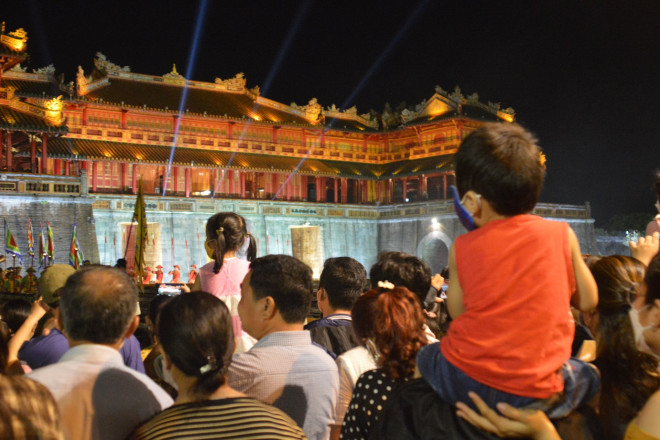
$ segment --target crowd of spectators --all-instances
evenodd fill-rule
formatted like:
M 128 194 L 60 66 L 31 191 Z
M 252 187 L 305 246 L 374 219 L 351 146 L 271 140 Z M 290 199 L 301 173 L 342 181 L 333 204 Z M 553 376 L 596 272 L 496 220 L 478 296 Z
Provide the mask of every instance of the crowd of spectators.
M 514 438 L 587 440 L 660 439 L 660 263 L 658 231 L 631 244 L 631 256 L 582 256 L 575 233 L 565 224 L 529 215 L 539 197 L 546 167 L 536 140 L 517 124 L 487 124 L 464 138 L 456 157 L 456 211 L 469 232 L 457 238 L 449 251 L 448 273 L 434 275 L 422 259 L 397 251 L 382 252 L 369 270 L 350 256 L 327 259 L 315 289 L 310 266 L 288 255 L 256 256 L 255 242 L 243 217 L 233 213 L 218 213 L 207 221 L 205 245 L 210 262 L 201 268 L 191 292 L 154 297 L 144 320 L 154 343 L 142 350 L 134 334 L 141 320 L 137 287 L 124 270 L 92 264 L 77 270 L 64 264 L 49 267 L 39 280 L 39 299 L 32 303 L 18 298 L 0 306 L 0 431 L 5 439 L 196 439 L 200 438 L 337 439 L 471 439 Z M 314 298 L 322 318 L 309 319 Z

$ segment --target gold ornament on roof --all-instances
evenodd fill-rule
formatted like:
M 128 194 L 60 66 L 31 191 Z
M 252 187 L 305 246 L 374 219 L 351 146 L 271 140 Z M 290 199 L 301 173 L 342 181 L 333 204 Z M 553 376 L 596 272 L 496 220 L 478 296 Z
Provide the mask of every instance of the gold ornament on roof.
M 22 28 L 20 28 L 15 31 L 4 34 L 5 25 L 3 21 L 2 26 L 2 35 L 0 35 L 0 42 L 4 44 L 14 50 L 19 52 L 24 50 L 26 45 L 27 39 L 27 32 Z
M 185 78 L 180 74 L 178 72 L 176 68 L 176 64 L 173 64 L 172 71 L 163 75 L 164 78 L 179 80 L 184 80 Z
M 64 120 L 63 121 L 62 108 L 63 110 L 62 94 L 56 98 L 51 99 L 44 102 L 44 107 L 46 108 L 45 115 L 47 120 L 52 124 L 58 126 L 62 124 Z
M 63 108 L 62 95 L 59 95 L 59 96 L 50 100 L 47 100 L 44 105 L 49 111 L 54 111 L 61 112 Z

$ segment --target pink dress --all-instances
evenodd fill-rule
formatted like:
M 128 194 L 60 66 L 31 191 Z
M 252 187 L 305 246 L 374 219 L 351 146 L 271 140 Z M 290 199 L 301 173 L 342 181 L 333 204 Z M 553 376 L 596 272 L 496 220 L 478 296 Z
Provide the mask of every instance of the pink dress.
M 225 259 L 222 267 L 218 274 L 213 273 L 215 262 L 210 262 L 201 267 L 198 275 L 201 279 L 201 290 L 210 293 L 222 300 L 227 306 L 233 318 L 233 327 L 236 341 L 235 354 L 249 350 L 256 340 L 242 330 L 240 318 L 238 312 L 238 304 L 241 298 L 241 290 L 240 285 L 249 270 L 249 262 L 235 257 Z

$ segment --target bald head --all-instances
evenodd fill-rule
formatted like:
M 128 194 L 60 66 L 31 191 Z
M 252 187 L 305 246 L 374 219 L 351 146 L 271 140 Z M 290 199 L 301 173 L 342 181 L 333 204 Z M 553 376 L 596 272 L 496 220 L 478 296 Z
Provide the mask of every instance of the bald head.
M 60 306 L 64 330 L 72 341 L 85 341 L 101 344 L 113 344 L 122 338 L 135 316 L 138 299 L 137 287 L 125 272 L 114 268 L 99 266 L 92 266 L 79 270 L 69 277 L 61 292 Z

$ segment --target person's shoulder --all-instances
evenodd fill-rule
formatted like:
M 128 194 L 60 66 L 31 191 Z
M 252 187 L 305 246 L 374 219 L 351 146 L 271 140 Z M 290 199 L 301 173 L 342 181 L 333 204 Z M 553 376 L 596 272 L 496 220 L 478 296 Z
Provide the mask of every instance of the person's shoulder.
M 207 272 L 212 272 L 215 264 L 215 261 L 212 261 L 205 264 L 200 267 L 198 273 Z
M 70 367 L 67 362 L 58 362 L 49 365 L 34 369 L 23 377 L 40 383 L 49 388 L 63 374 L 69 371 Z
M 163 409 L 172 406 L 173 401 L 170 395 L 165 391 L 158 384 L 145 374 L 137 371 L 123 364 L 103 370 L 102 374 L 106 374 L 111 375 L 115 372 L 118 376 L 125 375 L 130 375 L 134 379 L 140 382 L 146 389 L 156 400 L 159 406 Z M 118 383 L 112 380 L 106 380 L 106 384 Z M 127 384 L 131 381 L 125 380 Z M 97 383 L 101 383 L 100 382 L 97 378 Z
M 354 360 L 360 359 L 370 358 L 370 355 L 368 351 L 365 347 L 361 345 L 348 350 L 342 354 L 337 358 L 337 363 L 345 363 L 350 362 Z

